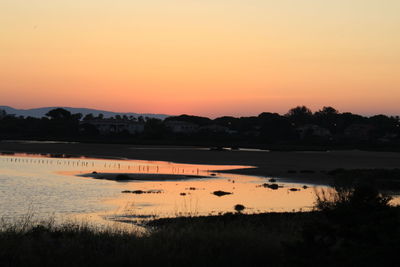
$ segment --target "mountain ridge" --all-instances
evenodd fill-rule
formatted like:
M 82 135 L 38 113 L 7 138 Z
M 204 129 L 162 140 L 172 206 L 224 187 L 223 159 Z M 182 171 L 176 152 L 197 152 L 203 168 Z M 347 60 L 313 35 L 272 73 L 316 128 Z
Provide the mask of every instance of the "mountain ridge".
M 67 110 L 72 113 L 80 113 L 84 116 L 90 113 L 97 117 L 99 114 L 103 114 L 105 118 L 112 117 L 116 115 L 122 115 L 138 117 L 140 116 L 153 118 L 164 119 L 172 115 L 162 114 L 143 113 L 125 112 L 118 112 L 103 110 L 94 109 L 86 108 L 62 107 L 46 107 L 27 109 L 18 109 L 8 106 L 0 106 L 0 110 L 4 110 L 8 114 L 13 114 L 17 116 L 32 117 L 39 118 L 44 117 L 47 112 L 53 109 L 62 108 Z

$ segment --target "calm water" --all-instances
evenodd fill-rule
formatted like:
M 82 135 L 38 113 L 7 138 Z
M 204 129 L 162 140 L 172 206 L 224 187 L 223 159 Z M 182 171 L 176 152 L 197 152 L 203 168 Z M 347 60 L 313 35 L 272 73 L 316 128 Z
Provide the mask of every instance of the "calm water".
M 15 154 L 15 155 L 0 155 L 0 218 L 18 218 L 32 212 L 38 217 L 45 217 L 53 216 L 87 218 L 94 221 L 108 220 L 127 221 L 150 216 L 159 217 L 182 215 L 200 215 L 215 214 L 232 211 L 235 204 L 243 204 L 246 208 L 246 212 L 280 211 L 307 210 L 311 208 L 315 199 L 314 186 L 309 184 L 307 189 L 302 188 L 304 184 L 293 184 L 276 181 L 281 187 L 277 190 L 266 188 L 262 185 L 268 182 L 269 177 L 263 177 L 213 173 L 212 170 L 222 170 L 238 168 L 246 168 L 246 166 L 227 166 L 178 164 L 167 162 L 81 158 L 58 158 L 48 156 Z M 79 176 L 94 172 L 102 173 L 136 173 L 159 174 L 177 174 L 209 176 L 209 179 L 194 179 L 174 181 L 138 181 L 120 182 L 109 180 L 102 180 Z M 149 193 L 143 194 L 121 193 L 126 190 L 158 191 L 161 193 Z M 218 189 L 232 194 L 219 197 L 212 193 Z M 295 188 L 300 191 L 290 191 Z

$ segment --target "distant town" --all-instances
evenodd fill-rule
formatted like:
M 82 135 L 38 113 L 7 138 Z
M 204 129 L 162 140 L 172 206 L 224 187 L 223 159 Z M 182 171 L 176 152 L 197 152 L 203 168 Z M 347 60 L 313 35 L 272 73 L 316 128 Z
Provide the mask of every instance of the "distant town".
M 118 115 L 107 117 L 100 113 L 96 115 L 90 114 L 72 113 L 64 108 L 56 108 L 49 111 L 41 118 L 18 116 L 0 109 L 0 139 L 42 139 L 102 142 L 142 143 L 206 145 L 221 147 L 227 146 L 233 148 L 240 146 L 259 147 L 295 145 L 322 146 L 362 146 L 387 145 L 393 149 L 400 145 L 400 120 L 398 116 L 377 115 L 368 117 L 350 113 L 341 113 L 333 107 L 325 107 L 315 112 L 304 106 L 299 106 L 289 110 L 286 114 L 282 115 L 275 113 L 264 112 L 256 116 L 238 118 L 227 116 L 212 119 L 205 117 L 186 115 L 172 116 L 162 119 L 153 117 Z

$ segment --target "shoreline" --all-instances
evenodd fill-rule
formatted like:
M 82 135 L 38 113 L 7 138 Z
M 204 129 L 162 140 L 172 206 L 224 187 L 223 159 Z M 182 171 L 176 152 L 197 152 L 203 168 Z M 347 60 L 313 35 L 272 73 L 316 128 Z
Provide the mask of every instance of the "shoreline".
M 44 143 L 0 142 L 0 151 L 17 153 L 58 154 L 65 154 L 77 157 L 85 156 L 94 158 L 160 161 L 188 164 L 195 164 L 245 166 L 254 166 L 255 168 L 236 169 L 226 170 L 216 172 L 280 178 L 285 181 L 318 183 L 325 184 L 330 183 L 331 177 L 326 172 L 337 169 L 392 169 L 400 167 L 400 153 L 388 152 L 374 152 L 353 150 L 349 151 L 331 151 L 323 152 L 297 151 L 293 152 L 271 151 L 267 153 L 263 151 L 212 151 L 195 147 L 159 146 L 143 146 L 112 144 L 62 143 Z

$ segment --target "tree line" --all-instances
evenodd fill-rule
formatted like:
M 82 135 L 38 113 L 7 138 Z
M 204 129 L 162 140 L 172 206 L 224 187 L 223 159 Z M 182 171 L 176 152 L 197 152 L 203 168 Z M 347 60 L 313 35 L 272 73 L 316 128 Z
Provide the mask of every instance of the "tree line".
M 226 146 L 234 147 L 238 146 L 263 147 L 304 145 L 309 146 L 358 146 L 395 147 L 400 146 L 400 120 L 398 116 L 377 115 L 368 117 L 347 112 L 342 113 L 332 107 L 325 107 L 315 112 L 304 106 L 299 106 L 289 110 L 286 114 L 282 115 L 277 113 L 263 112 L 257 116 L 241 117 L 224 116 L 213 119 L 198 116 L 184 115 L 168 117 L 164 120 L 153 118 L 118 116 L 106 118 L 102 115 L 95 116 L 91 114 L 84 116 L 80 113 L 74 114 L 62 108 L 58 108 L 50 111 L 42 118 L 6 116 L 0 119 L 0 139 L 27 139 L 50 140 L 65 140 L 91 142 L 149 143 L 164 144 L 180 144 Z M 93 121 L 122 122 L 142 124 L 145 130 L 133 134 L 126 131 L 103 133 L 92 123 Z M 195 131 L 183 131 L 177 132 L 168 125 L 176 121 L 197 127 Z

